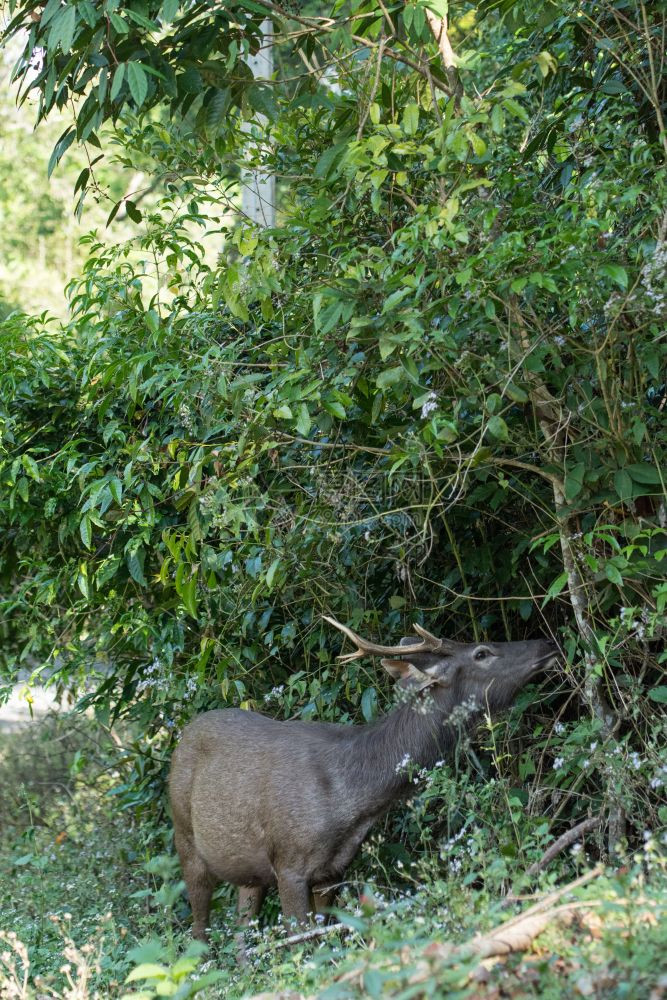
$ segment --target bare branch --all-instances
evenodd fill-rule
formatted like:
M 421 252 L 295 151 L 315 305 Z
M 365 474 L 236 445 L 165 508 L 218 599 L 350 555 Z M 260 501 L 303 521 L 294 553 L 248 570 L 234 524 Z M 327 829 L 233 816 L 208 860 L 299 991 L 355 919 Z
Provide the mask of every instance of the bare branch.
M 531 876 L 536 874 L 544 868 L 559 854 L 569 846 L 577 841 L 587 833 L 599 827 L 601 820 L 600 816 L 590 817 L 576 825 L 567 831 L 552 844 L 545 852 L 541 858 L 527 869 L 527 874 Z
M 457 105 L 463 95 L 463 90 L 457 67 L 457 59 L 449 38 L 446 16 L 441 18 L 427 8 L 426 17 L 432 34 L 437 44 L 444 70 Z

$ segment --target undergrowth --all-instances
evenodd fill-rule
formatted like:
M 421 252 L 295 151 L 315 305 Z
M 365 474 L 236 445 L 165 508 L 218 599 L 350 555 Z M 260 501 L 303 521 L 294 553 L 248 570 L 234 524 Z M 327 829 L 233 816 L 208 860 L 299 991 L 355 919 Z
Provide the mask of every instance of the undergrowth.
M 533 823 L 532 836 L 502 780 L 484 783 L 444 766 L 421 780 L 412 801 L 398 810 L 365 845 L 339 897 L 334 917 L 343 927 L 288 947 L 276 897 L 270 898 L 260 921 L 245 931 L 246 964 L 237 965 L 233 923 L 233 894 L 227 886 L 219 890 L 208 952 L 189 937 L 189 912 L 172 847 L 170 823 L 165 815 L 119 807 L 117 791 L 123 766 L 122 737 L 100 737 L 99 726 L 78 715 L 38 722 L 4 738 L 0 755 L 3 822 L 0 831 L 0 996 L 5 1000 L 51 997 L 78 998 L 133 996 L 137 1000 L 158 996 L 232 998 L 279 991 L 327 998 L 440 996 L 485 998 L 582 996 L 660 1000 L 667 992 L 667 876 L 662 839 L 647 832 L 644 850 L 612 872 L 602 873 L 557 902 L 577 901 L 567 925 L 554 920 L 526 951 L 486 970 L 465 946 L 476 935 L 496 928 L 538 898 L 592 869 L 596 842 L 574 846 L 537 877 L 527 878 L 526 867 L 542 854 L 547 834 Z M 457 794 L 460 809 L 471 810 L 455 829 L 455 812 L 445 806 Z M 510 850 L 509 828 L 524 837 L 522 851 Z M 33 770 L 25 765 L 37 753 Z

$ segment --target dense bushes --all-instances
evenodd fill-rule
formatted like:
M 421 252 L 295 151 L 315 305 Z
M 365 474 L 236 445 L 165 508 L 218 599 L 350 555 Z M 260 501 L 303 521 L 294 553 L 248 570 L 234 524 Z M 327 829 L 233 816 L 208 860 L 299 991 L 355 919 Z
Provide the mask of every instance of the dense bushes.
M 665 608 L 664 397 L 662 358 L 665 166 L 659 88 L 652 73 L 665 13 L 624 4 L 587 5 L 581 18 L 562 3 L 539 13 L 516 3 L 505 20 L 483 9 L 452 15 L 453 39 L 470 50 L 459 73 L 464 96 L 433 89 L 427 76 L 395 60 L 378 63 L 378 33 L 356 60 L 341 35 L 341 93 L 308 80 L 298 92 L 278 88 L 261 145 L 235 112 L 213 124 L 199 100 L 166 130 L 158 116 L 126 117 L 116 137 L 125 160 L 167 177 L 168 194 L 144 219 L 134 205 L 137 239 L 112 247 L 93 235 L 84 275 L 71 287 L 72 320 L 63 330 L 14 314 L 2 332 L 2 656 L 8 680 L 20 662 L 55 664 L 58 682 L 78 690 L 105 723 L 120 713 L 141 722 L 136 774 L 125 788 L 128 802 L 146 802 L 156 793 L 163 748 L 192 711 L 228 702 L 330 720 L 372 719 L 378 710 L 377 676 L 371 666 L 335 666 L 336 646 L 318 618 L 326 611 L 371 634 L 397 637 L 416 619 L 452 636 L 517 637 L 553 631 L 568 652 L 559 685 L 544 684 L 540 708 L 523 705 L 532 741 L 507 756 L 480 749 L 484 773 L 499 769 L 530 814 L 571 824 L 591 809 L 612 815 L 611 839 L 664 825 L 664 681 L 660 641 Z M 280 226 L 260 233 L 228 215 L 230 164 L 247 146 L 279 177 Z M 407 19 L 401 14 L 404 45 L 424 48 L 428 34 Z

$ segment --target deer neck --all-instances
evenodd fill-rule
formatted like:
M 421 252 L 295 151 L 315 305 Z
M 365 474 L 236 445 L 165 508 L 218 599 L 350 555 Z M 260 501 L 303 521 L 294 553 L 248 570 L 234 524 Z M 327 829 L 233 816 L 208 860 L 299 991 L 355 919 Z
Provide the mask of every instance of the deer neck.
M 358 787 L 372 811 L 383 812 L 394 800 L 407 796 L 415 787 L 415 780 L 419 771 L 431 769 L 438 760 L 446 758 L 454 746 L 454 731 L 448 719 L 454 706 L 447 704 L 435 704 L 428 694 L 400 706 L 374 724 L 358 727 L 347 757 L 347 768 L 350 772 L 350 787 Z

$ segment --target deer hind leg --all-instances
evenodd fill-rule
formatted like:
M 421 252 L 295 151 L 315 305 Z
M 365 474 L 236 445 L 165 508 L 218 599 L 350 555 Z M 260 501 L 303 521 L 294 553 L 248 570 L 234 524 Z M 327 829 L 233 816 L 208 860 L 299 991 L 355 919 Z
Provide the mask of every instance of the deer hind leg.
M 181 864 L 182 871 L 193 916 L 193 937 L 204 942 L 208 940 L 207 930 L 210 919 L 211 897 L 217 881 L 197 852 L 192 839 L 186 835 L 176 834 L 175 841 Z
M 237 957 L 239 965 L 246 965 L 248 954 L 246 949 L 244 935 L 242 927 L 258 916 L 266 894 L 265 887 L 239 887 L 238 906 L 238 919 L 239 929 L 236 935 Z
M 323 915 L 329 917 L 328 911 L 332 904 L 336 893 L 336 887 L 331 888 L 313 888 L 310 894 L 311 910 L 318 915 Z

